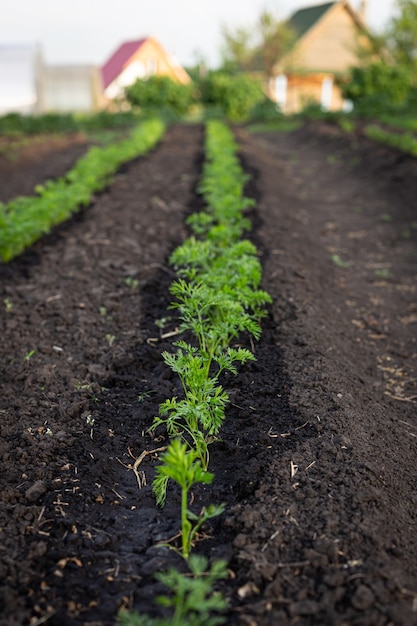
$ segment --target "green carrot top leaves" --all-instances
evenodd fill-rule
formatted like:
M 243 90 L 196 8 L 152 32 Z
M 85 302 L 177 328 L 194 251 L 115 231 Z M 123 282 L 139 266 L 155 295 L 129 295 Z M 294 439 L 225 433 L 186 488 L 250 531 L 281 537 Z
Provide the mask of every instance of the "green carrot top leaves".
M 164 351 L 162 355 L 165 362 L 179 378 L 182 387 L 178 396 L 166 400 L 159 406 L 159 415 L 154 418 L 151 431 L 163 426 L 171 442 L 161 464 L 157 468 L 153 488 L 158 503 L 162 505 L 166 497 L 167 482 L 171 479 L 181 485 L 182 501 L 182 553 L 187 559 L 194 538 L 203 520 L 219 514 L 222 508 L 210 506 L 197 516 L 187 508 L 187 491 L 196 483 L 209 484 L 214 476 L 208 472 L 209 458 L 209 446 L 217 437 L 225 418 L 228 395 L 221 383 L 221 377 L 226 371 L 237 375 L 238 365 L 256 360 L 251 350 L 230 344 L 245 333 L 258 340 L 261 334 L 260 319 L 266 314 L 266 305 L 271 302 L 270 296 L 259 287 L 261 282 L 261 266 L 256 248 L 252 242 L 241 239 L 243 232 L 250 229 L 250 222 L 242 213 L 254 203 L 242 194 L 248 177 L 242 171 L 236 153 L 237 148 L 229 128 L 217 122 L 207 123 L 206 143 L 206 161 L 200 188 L 208 208 L 187 220 L 195 233 L 172 253 L 170 260 L 179 277 L 171 284 L 170 291 L 174 299 L 169 308 L 177 310 L 180 332 L 186 333 L 186 340 L 174 342 L 175 353 Z
M 165 484 L 166 479 L 171 479 L 178 483 L 180 486 L 188 491 L 194 484 L 201 483 L 210 484 L 214 478 L 213 474 L 202 469 L 201 465 L 194 450 L 187 450 L 187 446 L 178 439 L 173 439 L 168 448 L 162 457 L 163 463 L 157 467 L 157 476 L 153 484 L 153 488 L 158 504 L 161 505 L 165 502 L 165 490 L 161 490 L 161 484 Z

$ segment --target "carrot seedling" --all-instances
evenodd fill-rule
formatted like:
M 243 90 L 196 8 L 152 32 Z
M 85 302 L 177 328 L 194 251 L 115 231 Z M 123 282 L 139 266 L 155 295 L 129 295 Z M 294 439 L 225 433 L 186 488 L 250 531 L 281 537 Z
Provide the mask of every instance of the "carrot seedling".
M 214 586 L 217 581 L 228 577 L 226 562 L 222 560 L 216 561 L 209 567 L 207 559 L 203 556 L 191 555 L 188 562 L 190 572 L 184 574 L 173 568 L 167 571 L 156 574 L 156 578 L 166 586 L 172 593 L 168 595 L 162 595 L 157 598 L 157 602 L 162 606 L 172 608 L 174 612 L 171 618 L 153 618 L 147 615 L 143 615 L 133 612 L 123 612 L 119 614 L 119 626 L 219 626 L 225 622 L 225 618 L 219 614 L 227 608 L 227 603 L 221 593 L 214 591 Z
M 203 507 L 198 516 L 188 508 L 188 495 L 191 488 L 198 483 L 210 484 L 214 478 L 213 474 L 203 469 L 197 457 L 195 450 L 187 450 L 186 444 L 175 438 L 169 445 L 162 457 L 163 463 L 156 468 L 156 476 L 153 482 L 153 490 L 158 504 L 163 506 L 166 498 L 166 489 L 169 479 L 173 480 L 181 487 L 181 546 L 180 553 L 187 561 L 193 544 L 201 527 L 206 521 L 219 515 L 224 511 L 224 505 Z

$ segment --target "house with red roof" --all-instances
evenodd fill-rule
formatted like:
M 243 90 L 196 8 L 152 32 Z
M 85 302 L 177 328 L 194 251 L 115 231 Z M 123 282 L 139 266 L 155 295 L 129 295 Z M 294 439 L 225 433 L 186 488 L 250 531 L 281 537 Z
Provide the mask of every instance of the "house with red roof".
M 187 73 L 173 56 L 167 53 L 155 38 L 149 37 L 127 42 L 120 45 L 101 68 L 102 79 L 104 94 L 107 99 L 112 100 L 122 95 L 126 87 L 131 85 L 138 79 L 145 79 L 153 75 L 165 75 L 180 83 L 189 83 L 191 79 Z

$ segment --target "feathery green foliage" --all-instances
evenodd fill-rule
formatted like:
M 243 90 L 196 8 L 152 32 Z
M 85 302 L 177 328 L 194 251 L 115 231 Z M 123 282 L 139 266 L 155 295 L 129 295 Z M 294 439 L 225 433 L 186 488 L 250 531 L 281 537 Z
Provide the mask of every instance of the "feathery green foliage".
M 156 476 L 153 482 L 153 489 L 158 504 L 163 505 L 166 497 L 166 486 L 169 479 L 174 480 L 181 488 L 181 553 L 185 560 L 189 557 L 193 542 L 203 524 L 208 520 L 221 514 L 224 510 L 224 505 L 211 505 L 203 508 L 198 516 L 188 508 L 188 498 L 189 490 L 198 483 L 210 484 L 214 478 L 213 474 L 203 469 L 195 449 L 187 449 L 186 445 L 178 439 L 173 439 L 162 457 L 163 463 L 156 468 Z
M 203 556 L 191 555 L 188 561 L 190 573 L 184 574 L 173 568 L 166 572 L 157 574 L 156 578 L 170 589 L 173 594 L 159 596 L 156 602 L 165 607 L 173 607 L 174 613 L 172 617 L 159 619 L 131 612 L 122 612 L 119 616 L 119 626 L 218 626 L 224 623 L 225 619 L 219 613 L 227 609 L 227 602 L 220 593 L 214 591 L 215 582 L 228 577 L 226 564 L 223 560 L 215 561 L 209 568 L 207 559 Z
M 204 469 L 208 468 L 209 456 L 208 446 L 217 436 L 224 420 L 228 397 L 219 380 L 222 373 L 226 371 L 236 374 L 238 365 L 256 359 L 250 351 L 240 347 L 236 350 L 230 346 L 231 341 L 238 338 L 241 333 L 248 333 L 257 341 L 261 333 L 259 321 L 265 313 L 265 307 L 271 300 L 268 294 L 260 289 L 261 269 L 255 246 L 249 240 L 241 240 L 242 233 L 250 228 L 250 223 L 243 213 L 253 202 L 244 197 L 244 187 L 247 177 L 242 171 L 236 155 L 237 146 L 229 129 L 222 123 L 212 121 L 207 124 L 206 145 L 206 159 L 200 189 L 207 203 L 206 210 L 187 220 L 195 233 L 172 253 L 170 260 L 179 278 L 172 283 L 170 290 L 175 299 L 170 306 L 178 311 L 181 331 L 191 333 L 196 345 L 183 341 L 175 342 L 176 354 L 163 353 L 164 360 L 180 378 L 184 399 L 172 398 L 161 404 L 159 414 L 154 420 L 152 430 L 164 424 L 169 437 L 179 437 L 196 451 Z

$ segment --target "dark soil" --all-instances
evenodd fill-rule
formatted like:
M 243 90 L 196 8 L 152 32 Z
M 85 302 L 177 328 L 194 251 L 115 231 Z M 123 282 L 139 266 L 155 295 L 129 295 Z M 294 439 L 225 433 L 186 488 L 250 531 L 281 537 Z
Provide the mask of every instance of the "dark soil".
M 16 196 L 33 194 L 35 186 L 43 183 L 47 180 L 61 176 L 72 167 L 75 162 L 85 151 L 88 144 L 86 139 L 82 134 L 70 135 L 37 136 L 22 138 L 0 137 L 0 202 L 7 202 Z
M 220 442 L 212 444 L 210 466 L 215 475 L 213 485 L 195 490 L 193 507 L 197 513 L 203 504 L 226 502 L 226 514 L 214 521 L 194 549 L 199 553 L 228 560 L 231 578 L 219 586 L 231 604 L 226 623 L 232 626 L 417 625 L 417 253 L 416 160 L 358 137 L 345 135 L 332 126 L 315 124 L 289 134 L 250 134 L 238 129 L 244 167 L 253 175 L 247 191 L 257 200 L 252 233 L 264 265 L 264 286 L 275 299 L 255 350 L 257 360 L 223 381 L 231 400 Z M 162 401 L 179 393 L 178 382 L 161 360 L 161 351 L 172 348 L 168 335 L 177 324 L 168 308 L 173 275 L 166 261 L 170 253 L 187 235 L 185 216 L 202 205 L 195 191 L 201 170 L 203 129 L 197 126 L 173 126 L 153 153 L 124 167 L 107 190 L 86 209 L 11 264 L 0 266 L 2 345 L 0 356 L 1 383 L 0 626 L 113 626 L 120 606 L 158 615 L 155 598 L 163 589 L 152 574 L 183 563 L 172 551 L 156 545 L 178 533 L 179 495 L 171 489 L 165 509 L 156 508 L 151 487 L 157 455 L 148 454 L 138 468 L 141 489 L 132 467 L 139 454 L 164 446 L 163 433 L 153 439 L 146 432 Z M 1 185 L 10 175 L 0 168 Z M 18 177 L 14 194 L 23 193 Z

